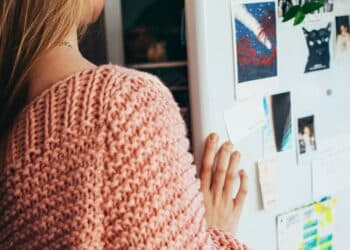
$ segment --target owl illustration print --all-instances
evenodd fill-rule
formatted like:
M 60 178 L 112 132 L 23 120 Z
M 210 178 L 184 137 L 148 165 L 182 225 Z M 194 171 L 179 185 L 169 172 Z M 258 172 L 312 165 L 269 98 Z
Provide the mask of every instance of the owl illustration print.
M 315 29 L 310 31 L 305 28 L 303 30 L 305 36 L 308 49 L 309 53 L 308 60 L 305 69 L 305 73 L 321 70 L 328 69 L 330 66 L 330 51 L 329 47 L 331 32 L 331 24 L 329 23 L 326 27 L 317 30 Z

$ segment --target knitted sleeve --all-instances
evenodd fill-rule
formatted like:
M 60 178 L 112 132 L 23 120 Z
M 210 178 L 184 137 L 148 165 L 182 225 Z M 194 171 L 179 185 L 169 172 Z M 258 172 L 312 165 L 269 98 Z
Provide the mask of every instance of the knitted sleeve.
M 125 249 L 129 248 L 146 249 L 196 249 L 200 248 L 219 249 L 246 249 L 233 238 L 218 230 L 207 230 L 201 193 L 199 191 L 199 180 L 195 178 L 195 168 L 192 164 L 193 160 L 192 155 L 188 153 L 189 142 L 186 136 L 186 128 L 177 106 L 170 92 L 160 82 L 157 78 L 148 75 L 138 76 L 125 76 L 122 86 L 110 86 L 107 97 L 109 101 L 106 119 L 106 150 L 103 179 L 104 186 L 102 192 L 104 201 L 102 206 L 104 217 L 105 244 L 107 249 L 117 248 Z
M 243 245 L 232 236 L 218 229 L 214 228 L 207 229 L 210 234 L 212 239 L 216 244 L 217 247 L 220 248 L 228 249 L 232 249 L 237 250 L 235 249 L 244 250 L 248 250 L 249 248 L 245 245 Z

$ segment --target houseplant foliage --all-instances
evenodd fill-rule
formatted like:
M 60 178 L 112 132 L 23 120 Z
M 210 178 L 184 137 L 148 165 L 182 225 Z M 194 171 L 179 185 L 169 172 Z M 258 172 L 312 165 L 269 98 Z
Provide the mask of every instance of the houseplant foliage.
M 302 5 L 295 5 L 290 8 L 284 16 L 283 18 L 283 22 L 286 22 L 291 20 L 294 19 L 294 25 L 297 25 L 303 22 L 306 16 L 306 15 L 310 14 L 324 6 L 324 0 L 312 0 L 314 1 L 307 2 Z

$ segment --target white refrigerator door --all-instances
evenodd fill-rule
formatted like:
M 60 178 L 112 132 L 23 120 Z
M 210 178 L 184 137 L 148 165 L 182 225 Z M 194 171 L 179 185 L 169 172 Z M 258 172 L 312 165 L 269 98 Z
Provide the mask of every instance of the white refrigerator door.
M 219 134 L 221 143 L 229 139 L 224 118 L 224 112 L 235 104 L 234 78 L 234 65 L 231 12 L 231 4 L 229 0 L 186 0 L 187 36 L 190 83 L 191 111 L 194 155 L 197 168 L 200 168 L 201 156 L 205 139 L 210 132 L 215 132 Z M 237 144 L 232 142 L 242 153 L 241 166 L 247 171 L 249 178 L 249 193 L 237 237 L 248 244 L 254 249 L 275 249 L 276 244 L 275 233 L 275 218 L 273 212 L 262 215 L 256 214 L 261 207 L 261 199 L 259 194 L 258 183 L 254 162 L 262 157 L 262 130 Z M 264 225 L 264 233 L 256 231 L 256 225 Z M 236 114 L 240 115 L 250 115 L 248 114 Z
M 185 0 L 186 8 L 187 41 L 189 68 L 191 107 L 191 112 L 193 131 L 193 144 L 196 164 L 199 166 L 202 150 L 204 138 L 211 132 L 217 132 L 220 137 L 220 141 L 228 140 L 228 137 L 224 121 L 224 111 L 232 106 L 234 102 L 234 76 L 233 51 L 231 33 L 231 26 L 230 1 L 224 1 L 228 5 L 223 9 L 217 7 L 223 4 L 219 1 Z M 223 10 L 223 13 L 214 13 Z

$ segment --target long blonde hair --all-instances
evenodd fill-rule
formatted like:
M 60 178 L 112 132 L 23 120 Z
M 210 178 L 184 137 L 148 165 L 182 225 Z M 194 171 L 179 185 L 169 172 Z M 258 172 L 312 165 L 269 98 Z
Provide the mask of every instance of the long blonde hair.
M 89 2 L 85 0 L 1 0 L 0 9 L 0 140 L 11 126 L 15 117 L 23 107 L 26 97 L 26 78 L 32 66 L 41 55 L 59 44 L 74 26 L 82 28 L 80 24 L 83 17 L 85 4 Z

